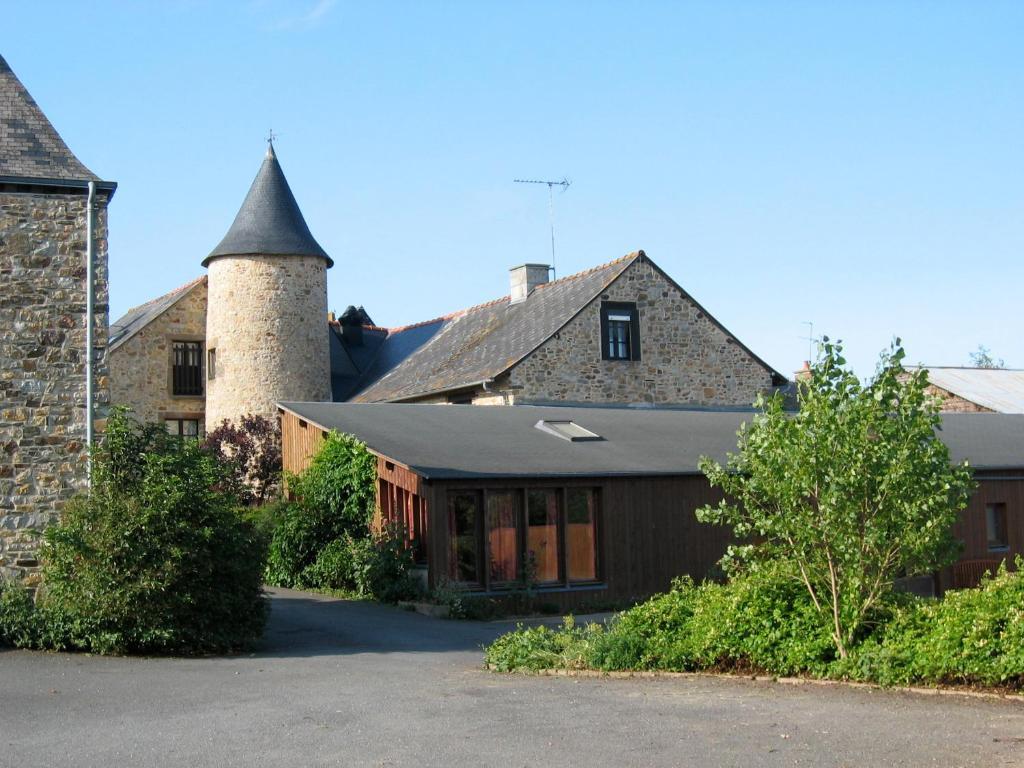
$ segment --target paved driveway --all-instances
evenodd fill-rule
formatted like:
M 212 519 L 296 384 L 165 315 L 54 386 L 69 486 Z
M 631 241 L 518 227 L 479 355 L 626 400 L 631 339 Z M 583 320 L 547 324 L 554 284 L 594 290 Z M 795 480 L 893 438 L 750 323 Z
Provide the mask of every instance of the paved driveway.
M 477 766 L 1024 766 L 1024 705 L 948 697 L 917 696 L 843 688 L 799 687 L 704 678 L 675 680 L 608 680 L 503 676 L 482 672 L 479 645 L 506 629 L 503 625 L 441 621 L 378 605 L 339 601 L 278 589 L 264 647 L 257 655 L 202 659 L 127 659 L 0 651 L 0 766 L 15 766 Z

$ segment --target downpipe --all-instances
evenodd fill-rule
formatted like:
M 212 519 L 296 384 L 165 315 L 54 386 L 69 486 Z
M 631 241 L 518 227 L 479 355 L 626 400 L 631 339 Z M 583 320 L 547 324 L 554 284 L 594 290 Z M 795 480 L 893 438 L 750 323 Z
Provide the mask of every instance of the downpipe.
M 94 207 L 96 186 L 94 181 L 88 181 L 88 189 L 86 219 L 86 320 L 85 360 L 86 438 L 86 464 L 87 488 L 91 489 L 92 479 L 92 465 L 91 460 L 94 437 L 94 395 L 93 390 L 94 372 L 93 368 L 94 350 L 94 257 Z

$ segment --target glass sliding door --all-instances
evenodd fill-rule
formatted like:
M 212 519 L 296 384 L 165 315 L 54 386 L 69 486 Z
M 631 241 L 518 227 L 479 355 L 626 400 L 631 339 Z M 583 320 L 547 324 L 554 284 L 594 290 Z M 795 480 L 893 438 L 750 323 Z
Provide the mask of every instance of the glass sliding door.
M 486 495 L 486 524 L 489 565 L 489 579 L 491 585 L 516 581 L 519 576 L 519 533 L 521 514 L 521 491 L 488 491 Z
M 568 488 L 567 493 L 567 545 L 568 577 L 570 582 L 585 582 L 596 581 L 598 576 L 597 563 L 596 523 L 598 499 L 597 489 L 587 488 Z
M 529 489 L 527 493 L 527 529 L 526 554 L 529 565 L 533 572 L 532 577 L 540 584 L 560 581 L 559 561 L 560 557 L 559 528 L 559 493 L 557 489 Z
M 449 494 L 448 500 L 450 547 L 449 576 L 453 581 L 471 584 L 481 584 L 480 552 L 481 548 L 481 524 L 480 493 L 476 491 Z

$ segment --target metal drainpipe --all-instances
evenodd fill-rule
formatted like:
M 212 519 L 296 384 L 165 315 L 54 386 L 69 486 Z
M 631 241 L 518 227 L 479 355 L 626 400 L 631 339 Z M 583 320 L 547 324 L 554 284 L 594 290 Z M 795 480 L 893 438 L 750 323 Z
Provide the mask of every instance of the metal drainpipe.
M 86 257 L 87 261 L 86 270 L 86 366 L 86 447 L 87 487 L 91 488 L 91 452 L 93 443 L 93 342 L 94 308 L 94 227 L 93 216 L 95 192 L 95 182 L 88 181 L 86 241 Z

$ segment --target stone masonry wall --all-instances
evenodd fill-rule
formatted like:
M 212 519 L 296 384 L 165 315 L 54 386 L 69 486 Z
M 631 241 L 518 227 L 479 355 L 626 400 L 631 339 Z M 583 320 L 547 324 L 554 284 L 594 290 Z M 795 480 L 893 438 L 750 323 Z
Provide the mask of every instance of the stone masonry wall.
M 197 418 L 202 426 L 205 412 L 205 396 L 176 396 L 172 394 L 171 378 L 173 341 L 204 341 L 206 332 L 207 285 L 204 278 L 192 287 L 168 309 L 127 340 L 111 349 L 109 354 L 111 402 L 115 405 L 126 405 L 132 408 L 134 417 L 142 421 L 161 421 L 165 418 Z
M 315 257 L 281 256 L 235 256 L 215 258 L 208 266 L 207 347 L 216 350 L 216 377 L 207 380 L 206 417 L 207 429 L 226 418 L 233 421 L 250 412 L 276 420 L 276 401 L 331 401 L 331 393 L 325 260 Z
M 86 483 L 85 407 L 86 265 L 86 197 L 82 195 L 58 195 L 0 192 L 0 471 L 0 577 L 24 578 L 31 584 L 38 580 L 36 554 L 39 532 L 58 517 L 63 507 Z M 107 234 L 105 201 L 99 196 L 96 224 L 94 359 L 94 393 L 99 418 L 108 401 L 108 381 L 105 357 L 108 319 Z
M 547 401 L 678 404 L 709 406 L 750 406 L 758 393 L 771 387 L 771 371 L 755 359 L 645 259 L 638 259 L 563 329 L 510 371 L 507 383 L 516 402 Z M 602 301 L 636 302 L 639 314 L 641 361 L 602 360 L 601 351 L 600 309 Z

